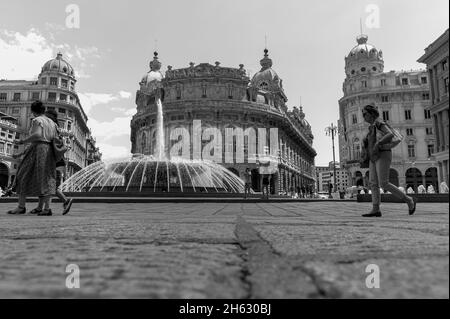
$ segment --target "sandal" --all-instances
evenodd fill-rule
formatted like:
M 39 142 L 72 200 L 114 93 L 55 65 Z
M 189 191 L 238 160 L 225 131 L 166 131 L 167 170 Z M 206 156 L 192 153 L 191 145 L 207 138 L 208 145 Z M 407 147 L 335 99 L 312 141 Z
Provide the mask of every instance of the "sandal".
M 26 208 L 19 207 L 13 210 L 8 211 L 7 214 L 16 215 L 21 215 L 26 213 Z
M 64 215 L 68 214 L 72 205 L 73 199 L 71 198 L 67 200 L 63 205 L 64 208 L 62 216 L 63 215 Z
M 413 208 L 411 209 L 409 209 L 409 215 L 413 215 L 415 213 L 416 209 L 417 201 L 417 197 L 413 197 Z

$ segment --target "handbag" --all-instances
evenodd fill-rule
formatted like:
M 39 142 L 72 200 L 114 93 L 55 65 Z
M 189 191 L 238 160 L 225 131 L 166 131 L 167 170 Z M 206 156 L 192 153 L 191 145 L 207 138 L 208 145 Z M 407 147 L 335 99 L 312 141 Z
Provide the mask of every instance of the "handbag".
M 369 168 L 370 161 L 369 157 L 369 153 L 366 148 L 363 148 L 361 154 L 360 164 L 360 168 Z
M 390 130 L 393 135 L 393 136 L 390 141 L 379 146 L 379 148 L 381 151 L 385 151 L 390 150 L 400 144 L 404 138 L 404 136 L 397 130 L 391 127 L 388 123 L 384 122 L 384 123 L 389 130 Z
M 361 155 L 360 164 L 360 168 L 369 168 L 370 161 L 368 149 L 368 143 L 367 139 L 364 139 L 363 144 Z
M 64 142 L 62 138 L 58 133 L 52 141 L 53 153 L 54 153 L 55 161 L 58 162 L 64 159 L 64 156 L 65 154 L 68 150 L 68 148 Z

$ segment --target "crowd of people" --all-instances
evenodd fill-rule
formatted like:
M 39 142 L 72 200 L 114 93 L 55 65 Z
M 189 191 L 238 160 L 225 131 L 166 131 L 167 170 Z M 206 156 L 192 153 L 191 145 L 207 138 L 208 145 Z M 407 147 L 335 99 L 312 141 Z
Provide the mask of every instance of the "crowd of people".
M 61 191 L 60 186 L 63 180 L 66 166 L 66 162 L 63 156 L 60 159 L 55 149 L 58 141 L 62 141 L 57 119 L 57 113 L 52 110 L 46 111 L 44 104 L 40 101 L 34 101 L 31 106 L 31 112 L 34 117 L 31 122 L 31 126 L 28 136 L 17 143 L 20 145 L 27 145 L 22 153 L 14 154 L 14 158 L 21 158 L 13 184 L 8 189 L 9 194 L 15 191 L 18 197 L 18 206 L 14 209 L 7 212 L 8 214 L 17 215 L 26 214 L 26 207 L 27 197 L 38 197 L 38 206 L 33 209 L 28 213 L 40 216 L 51 216 L 53 213 L 50 207 L 52 197 L 55 195 L 63 201 L 63 215 L 69 213 L 73 200 L 65 196 Z

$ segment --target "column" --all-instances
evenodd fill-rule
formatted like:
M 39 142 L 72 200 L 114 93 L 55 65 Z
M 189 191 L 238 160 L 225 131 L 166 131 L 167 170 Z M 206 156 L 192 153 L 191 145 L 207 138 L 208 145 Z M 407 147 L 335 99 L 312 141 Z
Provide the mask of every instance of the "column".
M 436 97 L 434 85 L 434 76 L 433 71 L 432 69 L 428 69 L 429 79 L 430 84 L 431 100 L 433 105 L 435 100 Z
M 438 117 L 437 114 L 434 114 L 433 117 L 434 126 L 436 141 L 436 152 L 440 152 L 441 151 L 440 142 L 440 133 L 438 121 Z
M 444 130 L 443 119 L 443 115 L 441 110 L 438 114 L 438 122 L 440 133 L 441 151 L 444 151 L 446 148 L 446 135 Z

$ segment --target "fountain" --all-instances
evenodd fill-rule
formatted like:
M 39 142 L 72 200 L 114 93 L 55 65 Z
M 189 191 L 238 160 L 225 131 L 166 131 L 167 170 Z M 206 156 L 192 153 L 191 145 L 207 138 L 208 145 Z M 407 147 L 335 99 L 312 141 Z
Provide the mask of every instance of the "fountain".
M 157 112 L 156 123 L 156 144 L 153 155 L 133 154 L 126 158 L 107 162 L 101 161 L 89 165 L 67 179 L 61 186 L 63 192 L 79 192 L 88 191 L 101 192 L 105 191 L 111 192 L 207 192 L 242 193 L 244 189 L 244 183 L 239 177 L 224 167 L 211 161 L 199 160 L 193 160 L 176 157 L 169 158 L 166 154 L 164 139 L 164 121 L 162 108 L 161 93 L 162 89 L 160 83 L 163 75 L 159 72 L 160 65 L 156 51 L 154 59 L 150 64 L 151 69 L 141 82 L 141 86 L 149 93 L 154 95 Z

